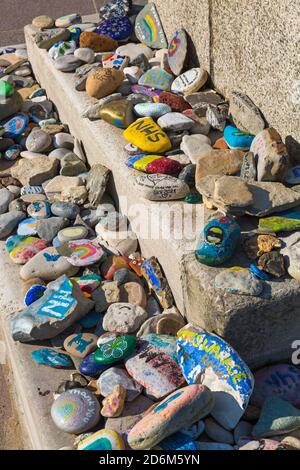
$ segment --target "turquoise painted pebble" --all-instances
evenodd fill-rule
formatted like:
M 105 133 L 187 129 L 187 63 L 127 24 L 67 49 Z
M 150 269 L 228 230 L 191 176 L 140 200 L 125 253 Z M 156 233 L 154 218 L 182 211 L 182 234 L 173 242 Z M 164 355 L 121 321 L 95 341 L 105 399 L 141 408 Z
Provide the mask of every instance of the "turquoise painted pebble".
M 24 297 L 24 302 L 26 306 L 28 306 L 35 302 L 36 300 L 40 299 L 43 295 L 46 289 L 46 288 L 44 285 L 36 284 L 29 288 Z
M 36 219 L 43 219 L 51 217 L 51 206 L 49 202 L 47 201 L 40 201 L 32 203 L 28 206 L 27 211 L 29 216 Z
M 59 368 L 72 367 L 73 363 L 69 356 L 61 353 L 57 353 L 57 352 L 50 348 L 44 348 L 42 349 L 38 349 L 32 352 L 31 356 L 37 364 L 45 365 L 50 367 Z
M 81 389 L 73 389 L 63 393 L 53 402 L 51 409 L 51 416 L 56 426 L 61 430 L 68 433 L 77 434 L 86 432 L 96 426 L 100 419 L 100 406 L 98 401 L 92 393 L 88 390 L 79 388 Z
M 231 216 L 218 213 L 213 215 L 201 234 L 195 254 L 198 261 L 203 264 L 210 266 L 218 266 L 230 259 L 234 252 L 240 236 L 240 227 Z
M 38 220 L 34 218 L 27 218 L 20 222 L 17 230 L 17 234 L 20 235 L 24 236 L 29 235 L 36 235 L 37 233 L 37 226 Z
M 190 204 L 196 204 L 200 202 L 201 202 L 201 196 L 197 194 L 190 194 L 185 197 L 185 202 L 186 202 Z
M 9 161 L 14 161 L 19 157 L 21 152 L 23 149 L 22 145 L 16 144 L 7 149 L 4 154 L 4 158 Z
M 181 432 L 176 432 L 178 433 L 173 434 L 162 441 L 153 449 L 155 450 L 174 451 L 197 451 L 197 447 L 196 444 L 191 437 Z
M 255 137 L 255 136 L 252 135 L 244 132 L 233 126 L 227 126 L 224 130 L 224 139 L 229 148 L 233 149 L 237 149 L 244 150 L 246 151 L 250 149 L 252 143 Z
M 170 106 L 167 105 L 162 103 L 140 103 L 135 105 L 134 110 L 137 115 L 141 117 L 147 117 L 158 118 L 172 111 L 170 107 Z
M 142 86 L 145 86 L 158 89 L 159 90 L 167 91 L 171 89 L 171 86 L 174 80 L 173 76 L 164 70 L 159 68 L 154 68 L 149 70 L 140 77 L 138 84 Z
M 99 24 L 95 30 L 96 33 L 105 35 L 117 41 L 123 41 L 129 39 L 133 32 L 133 27 L 127 15 L 122 17 L 115 17 L 104 21 Z

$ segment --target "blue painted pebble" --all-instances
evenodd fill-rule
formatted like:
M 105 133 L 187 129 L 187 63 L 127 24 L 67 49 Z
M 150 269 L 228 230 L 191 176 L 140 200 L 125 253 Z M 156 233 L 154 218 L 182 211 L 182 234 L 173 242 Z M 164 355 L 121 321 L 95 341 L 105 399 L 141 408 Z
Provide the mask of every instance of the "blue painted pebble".
M 130 38 L 133 32 L 133 27 L 128 17 L 124 16 L 122 17 L 117 17 L 109 19 L 104 21 L 98 25 L 95 31 L 96 33 L 101 34 L 108 36 L 117 41 L 124 41 Z
M 168 105 L 161 103 L 149 103 L 145 102 L 143 103 L 139 103 L 135 105 L 134 110 L 137 115 L 141 117 L 147 117 L 158 118 L 162 116 L 171 112 L 173 110 Z
M 4 158 L 9 161 L 14 161 L 19 157 L 21 152 L 23 149 L 22 145 L 16 144 L 7 149 L 4 154 Z
M 73 367 L 73 363 L 69 356 L 57 352 L 49 348 L 44 348 L 42 349 L 38 349 L 32 352 L 31 356 L 36 363 L 39 364 L 57 368 Z
M 20 235 L 24 236 L 31 235 L 36 235 L 37 233 L 37 226 L 38 220 L 34 218 L 27 218 L 20 222 L 17 230 L 17 234 Z
M 43 285 L 35 284 L 29 288 L 24 297 L 24 302 L 26 306 L 28 306 L 35 302 L 36 300 L 40 299 L 43 295 L 46 289 L 47 288 Z
M 82 374 L 88 376 L 99 376 L 99 375 L 110 367 L 112 366 L 108 365 L 105 365 L 97 363 L 94 359 L 94 353 L 93 353 L 89 355 L 80 363 L 79 369 Z
M 233 126 L 227 126 L 224 130 L 224 139 L 230 149 L 236 149 L 245 150 L 245 151 L 249 150 L 253 141 L 255 137 L 255 136 L 252 135 L 248 133 L 246 133 Z
M 77 44 L 79 41 L 80 35 L 82 31 L 81 30 L 79 27 L 72 27 L 74 28 L 69 28 L 70 32 L 70 40 L 76 41 Z
M 251 264 L 249 268 L 252 273 L 258 278 L 264 281 L 269 281 L 271 280 L 271 276 L 266 273 L 256 266 L 257 265 Z
M 34 186 L 26 185 L 28 186 L 23 186 L 21 189 L 21 193 L 20 191 L 21 196 L 35 194 L 43 194 L 44 192 L 42 186 Z
M 5 131 L 4 136 L 4 137 L 9 138 L 15 139 L 19 137 L 25 130 L 27 126 L 28 122 L 28 121 L 27 117 L 23 114 L 16 114 L 5 121 L 2 125 Z

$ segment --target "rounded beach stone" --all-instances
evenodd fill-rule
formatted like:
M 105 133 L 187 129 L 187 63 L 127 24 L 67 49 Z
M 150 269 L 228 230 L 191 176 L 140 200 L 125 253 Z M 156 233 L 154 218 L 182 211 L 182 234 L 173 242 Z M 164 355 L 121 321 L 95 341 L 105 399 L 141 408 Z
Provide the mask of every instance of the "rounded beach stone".
M 125 450 L 125 445 L 121 437 L 117 432 L 106 429 L 99 431 L 81 441 L 78 445 L 78 450 L 91 450 L 106 451 L 121 450 Z
M 208 75 L 207 71 L 203 68 L 193 68 L 184 73 L 175 79 L 176 80 L 172 83 L 171 90 L 177 93 L 181 93 L 187 95 L 198 91 L 204 86 L 208 79 Z
M 100 114 L 101 119 L 102 119 L 110 124 L 122 129 L 125 129 L 135 121 L 135 118 L 133 112 L 133 104 L 125 100 L 118 100 L 114 101 L 110 101 L 109 103 L 105 104 L 101 107 Z
M 74 14 L 70 14 L 57 18 L 55 22 L 55 26 L 58 28 L 67 28 L 72 25 L 77 23 L 81 23 L 82 20 L 80 15 L 76 13 L 72 13 Z
M 88 234 L 88 230 L 86 227 L 77 225 L 79 226 L 74 226 L 65 228 L 59 231 L 57 235 L 59 241 L 62 243 L 74 240 L 80 240 L 85 238 Z
M 155 153 L 163 153 L 171 149 L 172 147 L 170 140 L 166 133 L 150 118 L 140 118 L 132 124 L 124 131 L 123 135 L 127 141 L 141 149 L 146 152 L 154 154 Z
M 36 285 L 32 285 L 25 294 L 24 297 L 24 304 L 27 306 L 31 305 L 31 304 L 40 299 L 43 295 L 46 289 L 47 288 L 43 285 L 39 284 L 34 284 Z
M 208 437 L 214 441 L 217 442 L 228 444 L 234 444 L 234 438 L 232 433 L 223 428 L 211 418 L 207 418 L 205 421 L 205 431 Z
M 134 62 L 135 59 L 142 54 L 144 54 L 147 58 L 148 59 L 152 58 L 154 53 L 151 49 L 144 44 L 142 44 L 128 43 L 128 44 L 121 46 L 116 49 L 116 53 L 122 56 L 128 56 L 130 60 L 130 63 Z
M 65 72 L 74 72 L 78 67 L 82 65 L 82 61 L 80 60 L 72 54 L 68 54 L 57 58 L 54 63 L 55 68 L 60 71 Z
M 118 70 L 114 69 L 105 69 L 97 68 L 90 73 L 87 78 L 86 85 L 86 91 L 89 96 L 99 99 L 111 94 L 115 92 L 122 83 L 125 77 L 123 71 Z
M 96 363 L 103 365 L 113 365 L 121 362 L 121 361 L 132 353 L 136 346 L 136 340 L 134 336 L 116 336 L 115 334 L 111 334 L 100 338 L 97 343 L 98 344 L 98 348 L 94 355 L 94 359 Z
M 51 409 L 51 416 L 56 426 L 61 430 L 68 433 L 77 434 L 89 431 L 91 429 L 99 423 L 100 415 L 100 406 L 98 401 L 91 392 L 85 389 L 73 389 L 62 394 L 53 402 Z
M 110 52 L 115 50 L 118 46 L 118 42 L 111 38 L 111 37 L 95 33 L 97 32 L 82 32 L 80 36 L 80 48 L 87 48 L 91 49 L 95 52 Z
M 250 149 L 252 143 L 255 137 L 255 136 L 252 135 L 248 133 L 241 131 L 235 127 L 233 126 L 227 126 L 224 130 L 224 139 L 226 143 L 230 149 L 234 149 L 246 151 Z
M 72 356 L 74 356 L 83 359 L 97 348 L 97 338 L 94 334 L 86 333 L 77 333 L 79 334 L 74 334 L 67 337 L 64 342 L 64 347 L 67 352 Z
M 28 206 L 27 211 L 29 216 L 34 218 L 37 219 L 42 219 L 49 218 L 51 215 L 51 206 L 49 202 L 47 201 L 40 201 L 32 203 Z
M 213 407 L 214 401 L 211 391 L 206 387 L 202 385 L 192 385 L 174 392 L 157 405 L 133 427 L 128 436 L 128 442 L 131 447 L 136 450 L 148 449 L 153 447 L 167 437 L 178 431 L 183 427 L 188 426 L 192 423 L 201 419 L 210 413 Z
M 141 194 L 144 198 L 153 201 L 176 200 L 183 199 L 190 192 L 189 186 L 185 182 L 178 179 L 174 177 L 169 175 L 157 174 L 151 174 L 153 175 L 139 176 L 136 178 L 135 183 Z
M 126 303 L 117 303 L 110 305 L 104 317 L 103 324 L 103 328 L 107 331 L 119 333 L 123 334 L 126 333 L 133 333 L 137 331 L 143 322 L 147 319 L 148 315 L 146 311 L 141 307 L 137 305 Z
M 79 48 L 75 50 L 74 55 L 75 57 L 79 59 L 83 62 L 88 64 L 92 64 L 95 60 L 95 54 L 93 50 L 89 48 Z
M 128 374 L 124 369 L 114 367 L 110 367 L 107 371 L 103 372 L 100 377 L 97 381 L 98 386 L 102 396 L 106 397 L 110 395 L 116 386 L 121 385 L 126 391 L 126 401 L 130 402 L 136 399 L 137 395 L 138 397 L 142 391 L 142 386 L 134 381 Z
M 53 28 L 55 23 L 54 19 L 46 15 L 40 15 L 42 16 L 35 17 L 32 21 L 32 26 L 39 29 L 48 29 Z
M 2 239 L 8 237 L 15 229 L 18 225 L 26 216 L 24 212 L 16 210 L 11 210 L 10 212 L 0 215 L 0 239 Z
M 26 147 L 28 151 L 38 153 L 42 153 L 43 151 L 47 151 L 51 145 L 52 141 L 51 136 L 45 133 L 44 131 L 40 130 L 33 130 L 29 135 L 27 138 L 26 143 Z
M 65 202 L 61 201 L 60 201 L 53 203 L 51 206 L 51 211 L 55 216 L 67 218 L 72 220 L 76 218 L 80 211 L 79 207 L 75 204 Z
M 13 235 L 6 240 L 6 248 L 12 261 L 17 264 L 24 264 L 32 258 L 38 253 L 48 247 L 48 242 L 40 239 L 36 237 L 27 237 L 17 235 Z
M 101 364 L 96 362 L 94 358 L 94 353 L 91 353 L 83 359 L 79 366 L 79 371 L 84 375 L 92 377 L 97 376 L 108 368 L 109 366 Z
M 171 112 L 171 108 L 167 104 L 159 103 L 139 103 L 135 105 L 134 110 L 137 115 L 141 117 L 145 117 L 158 118 L 166 114 Z

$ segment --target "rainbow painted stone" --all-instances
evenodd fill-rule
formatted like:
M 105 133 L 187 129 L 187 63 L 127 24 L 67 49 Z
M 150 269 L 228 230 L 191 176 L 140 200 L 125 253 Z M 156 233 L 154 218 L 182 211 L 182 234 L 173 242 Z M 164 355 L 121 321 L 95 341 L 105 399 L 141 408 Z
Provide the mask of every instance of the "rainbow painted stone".
M 109 335 L 105 340 L 98 344 L 98 348 L 94 354 L 94 359 L 98 364 L 105 365 L 113 365 L 119 363 L 133 352 L 136 346 L 136 340 L 134 336 L 121 336 Z
M 66 257 L 67 261 L 73 266 L 81 267 L 91 265 L 101 260 L 104 255 L 104 251 L 98 243 L 87 239 L 82 239 L 84 240 L 79 240 L 66 242 L 56 249 L 62 256 Z
M 53 403 L 51 409 L 51 416 L 56 426 L 63 431 L 69 433 L 78 434 L 86 432 L 96 426 L 100 418 L 100 406 L 98 401 L 91 392 L 85 389 L 73 389 L 61 394 Z
M 17 264 L 24 264 L 38 253 L 48 247 L 48 241 L 40 239 L 36 237 L 27 236 L 13 235 L 6 240 L 6 249 L 12 261 Z
M 72 367 L 73 363 L 69 356 L 65 354 L 59 353 L 50 348 L 44 348 L 42 349 L 38 349 L 32 352 L 31 356 L 37 364 L 44 365 L 56 368 L 61 368 Z
M 160 90 L 167 91 L 171 89 L 172 82 L 174 81 L 174 77 L 171 74 L 160 68 L 154 68 L 145 72 L 140 78 L 138 84 L 140 85 L 158 89 Z
M 174 337 L 163 335 L 156 335 L 153 334 L 142 337 L 138 344 L 137 354 L 127 360 L 125 364 L 128 373 L 132 376 L 135 381 L 145 387 L 150 394 L 159 399 L 172 392 L 183 385 L 185 381 L 177 362 L 175 353 L 176 341 Z
M 125 445 L 122 439 L 117 432 L 105 429 L 104 429 L 97 432 L 83 440 L 78 444 L 78 450 L 92 450 L 97 451 L 104 450 L 108 451 L 113 450 L 125 450 Z
M 18 114 L 11 117 L 5 121 L 2 125 L 4 129 L 4 137 L 6 137 L 14 139 L 21 135 L 25 130 L 28 124 L 28 119 L 25 114 Z
M 179 364 L 186 380 L 190 384 L 201 382 L 211 390 L 215 399 L 215 405 L 211 413 L 215 420 L 225 428 L 231 430 L 236 426 L 247 408 L 254 386 L 254 379 L 250 370 L 234 349 L 222 339 L 215 335 L 204 332 L 198 333 L 188 327 L 185 327 L 178 332 L 177 351 Z
M 95 30 L 96 33 L 104 35 L 112 38 L 117 41 L 124 41 L 129 39 L 133 32 L 133 27 L 127 15 L 122 17 L 116 17 L 105 20 L 98 25 Z
M 182 170 L 182 166 L 178 161 L 172 160 L 168 158 L 155 155 L 148 155 L 143 154 L 131 156 L 127 159 L 126 164 L 128 167 L 151 174 L 155 174 L 178 175 Z
M 167 47 L 167 42 L 166 38 L 160 18 L 154 3 L 148 3 L 137 16 L 135 26 L 135 33 L 138 39 L 144 44 L 154 49 L 161 49 Z
M 198 261 L 203 264 L 210 266 L 218 266 L 230 259 L 234 252 L 240 236 L 240 226 L 235 222 L 234 218 L 228 215 L 226 216 L 216 212 L 211 218 L 201 234 L 195 254 Z
M 214 399 L 210 390 L 202 384 L 200 385 L 191 385 L 174 392 L 166 398 L 141 419 L 132 429 L 128 435 L 128 442 L 131 448 L 138 450 L 151 449 L 166 438 L 183 428 L 201 419 L 210 413 L 214 404 Z
M 167 134 L 150 118 L 141 118 L 136 121 L 132 124 L 124 131 L 123 135 L 126 140 L 132 144 L 135 145 L 142 150 L 149 153 L 162 153 L 167 151 L 171 149 L 172 145 L 170 140 Z
M 186 33 L 184 29 L 180 29 L 175 32 L 171 38 L 169 43 L 168 54 L 168 60 L 171 71 L 177 76 L 181 74 L 185 63 L 187 52 L 187 37 Z

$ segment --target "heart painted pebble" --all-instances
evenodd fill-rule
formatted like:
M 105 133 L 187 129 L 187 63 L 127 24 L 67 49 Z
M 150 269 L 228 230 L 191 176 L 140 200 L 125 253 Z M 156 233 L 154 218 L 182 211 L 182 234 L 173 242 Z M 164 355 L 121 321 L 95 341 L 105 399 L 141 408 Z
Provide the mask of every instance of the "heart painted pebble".
M 43 295 L 46 289 L 45 285 L 35 284 L 29 288 L 24 297 L 24 304 L 27 306 L 31 305 L 31 304 L 40 299 Z
M 74 356 L 83 359 L 97 348 L 97 336 L 89 333 L 78 333 L 67 337 L 64 342 L 64 347 L 67 352 L 72 356 Z
M 137 37 L 141 42 L 154 49 L 161 49 L 167 47 L 167 42 L 161 21 L 155 5 L 154 3 L 148 3 L 137 16 L 135 26 L 135 33 Z
M 199 381 L 211 389 L 215 399 L 215 404 L 211 412 L 214 419 L 226 429 L 231 430 L 238 424 L 248 405 L 254 386 L 254 379 L 250 370 L 237 353 L 230 345 L 216 335 L 202 332 L 197 334 L 194 330 L 185 327 L 178 332 L 177 351 L 179 364 L 188 383 L 192 384 Z
M 177 175 L 181 172 L 182 168 L 181 164 L 171 159 L 154 155 L 143 155 L 136 155 L 127 159 L 126 165 L 131 168 L 148 173 L 159 174 L 173 175 Z
M 133 352 L 136 346 L 136 340 L 134 336 L 117 336 L 113 334 L 106 337 L 101 344 L 98 341 L 98 348 L 94 354 L 94 358 L 95 362 L 101 365 L 112 365 L 117 364 L 121 362 Z
M 53 403 L 51 409 L 51 416 L 56 426 L 61 430 L 68 433 L 77 434 L 89 431 L 91 429 L 99 423 L 100 415 L 100 406 L 98 401 L 91 392 L 85 389 L 75 389 L 62 393 Z
M 28 206 L 27 211 L 29 216 L 36 219 L 43 219 L 51 217 L 51 206 L 49 202 L 47 201 L 40 201 L 32 203 Z
M 68 262 L 73 266 L 79 267 L 92 265 L 97 262 L 103 257 L 104 253 L 103 249 L 95 242 L 88 240 L 83 239 L 74 241 L 66 242 L 58 248 L 58 252 L 63 256 L 65 256 Z
M 187 37 L 186 33 L 184 29 L 180 29 L 175 32 L 171 38 L 169 43 L 168 54 L 168 58 L 169 66 L 174 75 L 179 76 L 183 69 L 185 63 L 187 52 Z
M 204 86 L 208 79 L 208 75 L 207 71 L 203 68 L 193 68 L 184 73 L 175 79 L 175 80 L 172 84 L 171 89 L 172 91 L 186 95 L 196 92 Z
M 121 450 L 125 450 L 125 445 L 121 437 L 117 432 L 106 429 L 104 429 L 97 432 L 81 441 L 78 445 L 78 450 L 82 451 L 82 450 L 105 451 Z
M 73 363 L 69 356 L 65 354 L 59 353 L 50 348 L 46 348 L 42 349 L 38 349 L 32 352 L 31 356 L 37 364 L 45 365 L 50 367 L 59 368 L 72 367 Z
M 17 234 L 23 236 L 36 235 L 37 233 L 37 226 L 38 220 L 34 218 L 27 218 L 20 222 L 17 230 Z
M 123 135 L 127 141 L 136 146 L 140 148 L 144 151 L 150 153 L 162 153 L 167 151 L 171 149 L 172 147 L 170 140 L 166 133 L 150 118 L 141 118 L 136 121 L 124 131 Z
M 240 130 L 233 126 L 227 126 L 224 130 L 224 138 L 226 143 L 230 149 L 244 150 L 245 151 L 249 150 L 253 141 L 255 136 L 252 135 L 244 132 Z
M 13 235 L 6 240 L 6 248 L 12 261 L 17 264 L 25 264 L 26 262 L 48 246 L 48 242 L 45 240 L 41 240 L 40 238 L 28 236 Z
M 133 32 L 133 27 L 127 15 L 122 17 L 116 17 L 106 20 L 105 20 L 98 25 L 95 30 L 96 33 L 101 34 L 108 36 L 117 41 L 124 41 L 129 39 Z
M 10 138 L 14 139 L 23 134 L 28 124 L 28 118 L 23 114 L 18 114 L 12 117 L 11 117 L 3 123 L 2 123 L 5 133 L 4 132 L 4 137 Z
M 160 90 L 166 91 L 171 89 L 171 86 L 174 80 L 173 76 L 171 74 L 160 68 L 153 68 L 144 73 L 139 79 L 138 84 L 142 86 L 146 86 Z

